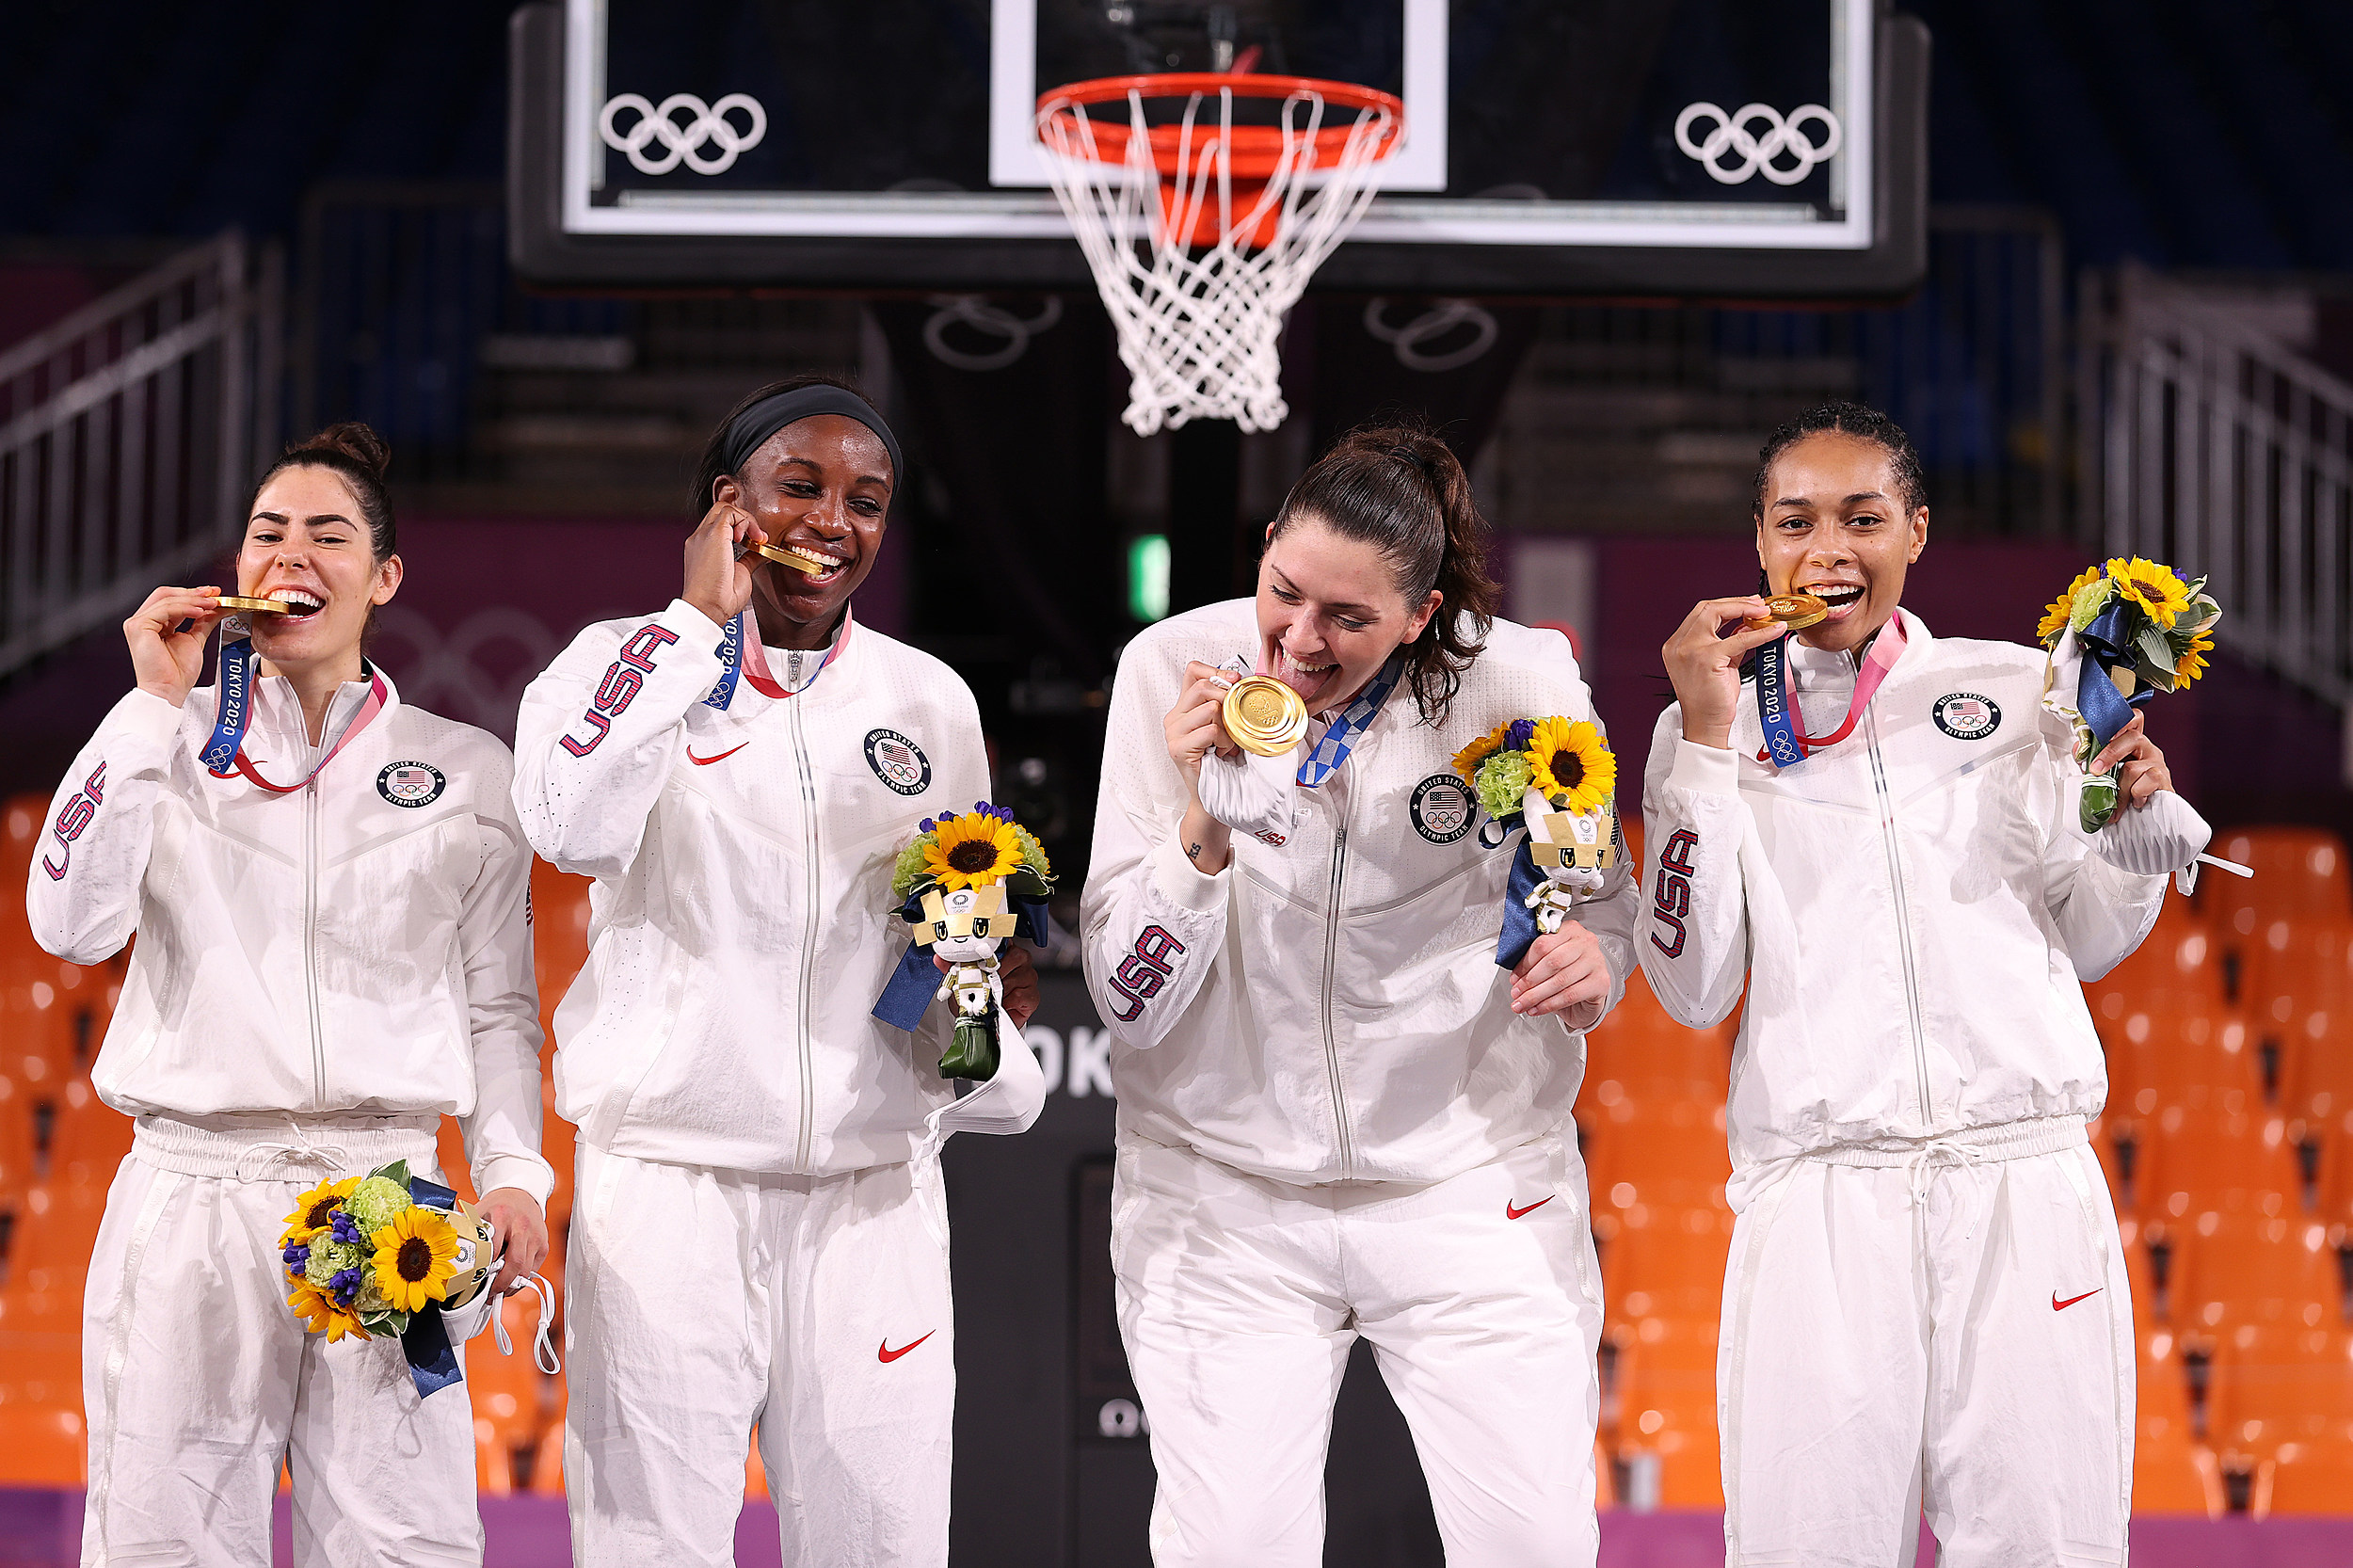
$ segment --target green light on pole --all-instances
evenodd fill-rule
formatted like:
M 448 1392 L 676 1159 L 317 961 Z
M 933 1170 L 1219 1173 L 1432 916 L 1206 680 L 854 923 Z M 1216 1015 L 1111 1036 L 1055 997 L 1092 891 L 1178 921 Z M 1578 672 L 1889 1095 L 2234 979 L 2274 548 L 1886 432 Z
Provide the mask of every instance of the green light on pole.
M 1132 616 L 1140 622 L 1150 623 L 1167 617 L 1169 607 L 1171 551 L 1166 536 L 1151 535 L 1133 539 L 1128 550 L 1128 605 Z

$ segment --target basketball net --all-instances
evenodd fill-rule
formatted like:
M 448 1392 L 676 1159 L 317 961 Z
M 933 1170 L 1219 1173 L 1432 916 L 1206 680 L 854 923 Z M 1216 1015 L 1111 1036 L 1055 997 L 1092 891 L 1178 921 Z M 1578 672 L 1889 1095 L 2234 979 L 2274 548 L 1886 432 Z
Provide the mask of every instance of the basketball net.
M 1402 142 L 1402 107 L 1392 96 L 1347 85 L 1282 77 L 1174 76 L 1116 78 L 1063 88 L 1040 100 L 1037 123 L 1049 178 L 1092 268 L 1132 381 L 1125 422 L 1142 436 L 1200 418 L 1234 420 L 1245 433 L 1272 429 L 1289 413 L 1280 391 L 1279 332 L 1316 268 L 1346 236 L 1373 197 L 1373 170 Z M 1273 125 L 1235 124 L 1236 93 L 1282 100 Z M 1180 120 L 1149 126 L 1145 104 L 1185 98 Z M 1086 106 L 1122 98 L 1127 120 L 1090 118 Z

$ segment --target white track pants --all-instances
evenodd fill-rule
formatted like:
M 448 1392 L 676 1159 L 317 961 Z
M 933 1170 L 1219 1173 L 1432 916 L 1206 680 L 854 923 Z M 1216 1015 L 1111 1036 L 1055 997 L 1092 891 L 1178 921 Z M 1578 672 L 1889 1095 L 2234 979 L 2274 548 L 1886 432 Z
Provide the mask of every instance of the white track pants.
M 1583 1168 L 1573 1145 L 1549 1136 L 1443 1182 L 1426 1185 L 1360 1182 L 1304 1188 L 1251 1176 L 1188 1151 L 1124 1141 L 1117 1155 L 1112 1250 L 1123 1336 L 1149 1426 L 1158 1482 L 1149 1537 L 1156 1564 L 1321 1568 L 1324 1525 L 1323 1474 L 1335 1400 L 1353 1342 L 1362 1334 L 1413 1432 L 1450 1568 L 1591 1566 L 1597 1551 L 1593 1456 L 1599 1400 L 1594 1361 L 1602 1318 Z
M 1729 1258 L 1718 1377 L 1730 1567 L 1881 1568 L 1911 1563 L 1923 1503 L 1945 1568 L 2077 1568 L 2123 1562 L 2131 1478 L 2135 1362 L 2129 1288 L 2110 1197 L 2080 1125 L 2017 1124 L 1975 1139 L 1975 1155 L 1942 1140 L 1926 1156 L 1834 1151 L 1831 1159 L 1806 1158 L 1742 1206 Z
M 304 1568 L 447 1568 L 482 1563 L 471 1401 L 462 1383 L 421 1400 L 396 1339 L 338 1342 L 307 1332 L 288 1305 L 278 1240 L 300 1193 L 328 1176 L 358 1173 L 405 1157 L 419 1175 L 437 1171 L 433 1130 L 369 1123 L 209 1118 L 204 1128 L 149 1119 L 111 1186 L 86 1284 L 82 1374 L 91 1452 L 81 1562 L 88 1568 L 266 1568 L 272 1560 L 271 1510 L 282 1462 L 291 1468 L 294 1561 Z M 334 1153 L 305 1161 L 292 1152 L 305 1144 Z
M 783 1560 L 795 1568 L 936 1567 L 947 1562 L 954 1344 L 944 1192 L 936 1158 L 824 1177 L 786 1176 L 643 1161 L 580 1144 L 569 1257 L 565 1469 L 576 1564 L 583 1568 L 730 1563 L 753 1426 L 781 1524 Z

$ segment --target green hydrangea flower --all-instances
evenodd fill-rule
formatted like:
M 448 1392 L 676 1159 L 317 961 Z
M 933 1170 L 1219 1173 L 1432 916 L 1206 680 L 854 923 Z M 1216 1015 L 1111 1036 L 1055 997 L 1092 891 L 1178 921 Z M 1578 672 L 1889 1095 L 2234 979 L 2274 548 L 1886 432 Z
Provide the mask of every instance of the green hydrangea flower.
M 359 1183 L 344 1204 L 344 1208 L 364 1237 L 371 1237 L 411 1206 L 410 1194 L 404 1185 L 383 1176 L 371 1176 Z
M 359 1267 L 362 1260 L 361 1249 L 354 1244 L 331 1241 L 323 1238 L 312 1245 L 304 1272 L 304 1278 L 316 1288 L 326 1291 L 335 1274 L 344 1270 Z
M 1052 873 L 1048 859 L 1039 841 L 1030 831 L 1016 823 L 1012 825 L 1025 865 L 1035 871 L 1042 879 L 1050 879 Z
M 1475 787 L 1481 804 L 1490 816 L 1499 819 L 1516 814 L 1521 810 L 1524 794 L 1532 780 L 1532 772 L 1524 753 L 1517 751 L 1498 751 L 1481 762 L 1475 775 Z
M 2069 617 L 2069 630 L 2081 633 L 2116 595 L 2114 580 L 2105 576 L 2078 594 Z
M 936 841 L 936 835 L 928 834 L 917 837 L 899 852 L 894 863 L 891 885 L 892 897 L 902 903 L 914 887 L 930 875 L 925 856 L 926 847 Z

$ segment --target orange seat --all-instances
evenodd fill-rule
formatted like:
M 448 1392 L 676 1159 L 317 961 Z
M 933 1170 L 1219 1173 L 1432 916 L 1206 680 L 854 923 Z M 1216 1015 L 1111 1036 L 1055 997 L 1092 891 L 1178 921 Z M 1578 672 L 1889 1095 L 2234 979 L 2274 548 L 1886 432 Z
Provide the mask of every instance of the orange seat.
M 56 1101 L 49 1162 L 49 1177 L 55 1183 L 95 1188 L 103 1192 L 111 1184 L 123 1159 L 131 1152 L 135 1128 L 133 1119 L 101 1102 L 87 1077 L 69 1079 Z
M 2135 1513 L 2190 1513 L 2219 1517 L 2224 1504 L 2218 1469 L 2213 1454 L 2198 1439 L 2193 1429 L 2187 1380 L 2175 1335 L 2167 1328 L 2137 1332 L 2138 1370 L 2132 1509 Z
M 471 1394 L 478 1457 L 486 1446 L 498 1451 L 498 1471 L 511 1491 L 513 1471 L 535 1459 L 534 1451 L 546 1423 L 544 1378 L 532 1361 L 528 1330 L 517 1336 L 517 1323 L 530 1320 L 510 1297 L 502 1306 L 509 1333 L 517 1340 L 514 1353 L 501 1355 L 493 1336 L 486 1334 L 466 1346 L 466 1384 Z
M 2166 1106 L 2153 1118 L 2139 1156 L 2139 1211 L 2154 1223 L 2173 1224 L 2203 1211 L 2232 1208 L 2242 1201 L 2233 1194 L 2252 1194 L 2243 1201 L 2251 1206 L 2265 1195 L 2298 1202 L 2301 1183 L 2282 1117 L 2262 1112 L 2258 1096 L 2250 1088 L 2215 1092 L 2193 1088 L 2183 1092 L 2179 1102 Z
M 78 1325 L 83 1285 L 105 1201 L 104 1187 L 41 1182 L 29 1189 L 11 1240 L 9 1275 L 0 1294 L 8 1299 L 15 1314 L 45 1324 Z
M 0 1403 L 0 1480 L 9 1485 L 38 1487 L 80 1487 L 87 1483 L 87 1433 L 78 1401 L 70 1406 Z
M 2348 888 L 2345 852 L 2337 835 L 2325 829 L 2293 826 L 2237 828 L 2221 834 L 2212 853 L 2254 869 L 2251 880 L 2225 874 L 2206 878 L 2201 887 L 2202 902 L 2225 941 L 2253 936 L 2259 915 L 2353 920 L 2353 889 Z
M 1619 1467 L 1628 1479 L 1627 1492 L 1639 1502 L 1650 1484 L 1643 1472 L 1655 1466 L 1657 1505 L 1671 1508 L 1722 1508 L 1721 1448 L 1716 1415 L 1716 1320 L 1712 1314 L 1703 1319 L 1649 1318 L 1641 1320 L 1625 1339 L 1618 1365 L 1617 1452 Z
M 2270 1323 L 2245 1323 L 2222 1336 L 2214 1359 L 2209 1432 L 2216 1448 L 2268 1463 L 2288 1449 L 2342 1446 L 2353 1440 L 2353 1348 L 2332 1304 L 2315 1298 L 2285 1304 L 2289 1310 Z
M 2201 1212 L 2187 1228 L 2185 1254 L 2176 1265 L 2172 1321 L 2184 1335 L 2211 1339 L 2220 1359 L 2245 1333 L 2271 1334 L 2307 1323 L 2308 1310 L 2337 1301 L 2336 1260 L 2325 1227 L 2268 1194 L 2259 1207 Z
M 2282 1445 L 2257 1500 L 2263 1515 L 2342 1515 L 2348 1512 L 2348 1500 L 2353 1498 L 2353 1432 L 2340 1427 L 2327 1443 Z
M 14 1213 L 20 1208 L 24 1194 L 39 1175 L 36 1166 L 37 1145 L 35 1113 L 32 1099 L 13 1078 L 0 1073 L 0 1211 Z M 5 1253 L 0 1253 L 0 1262 L 5 1262 Z

